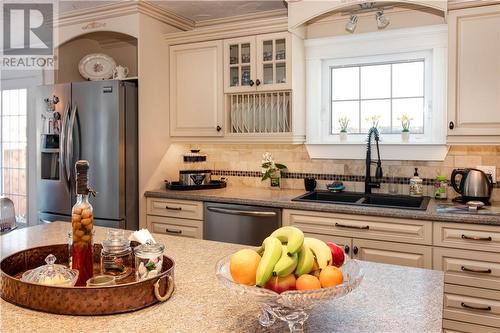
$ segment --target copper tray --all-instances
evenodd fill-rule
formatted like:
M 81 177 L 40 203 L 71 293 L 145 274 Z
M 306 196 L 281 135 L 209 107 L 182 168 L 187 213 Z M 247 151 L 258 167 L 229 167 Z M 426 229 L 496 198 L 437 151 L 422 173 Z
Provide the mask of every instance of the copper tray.
M 169 299 L 174 290 L 174 260 L 164 255 L 162 270 L 158 276 L 138 282 L 134 281 L 135 272 L 119 284 L 112 286 L 86 288 L 88 287 L 62 287 L 42 285 L 20 281 L 20 276 L 26 271 L 44 265 L 46 256 L 53 253 L 57 258 L 57 263 L 63 264 L 68 262 L 68 244 L 57 244 L 32 248 L 15 253 L 3 259 L 0 263 L 0 297 L 6 301 L 27 308 L 56 314 L 77 315 L 99 315 L 123 313 L 138 310 Z M 94 244 L 94 273 L 99 274 L 99 267 L 101 248 L 101 244 Z

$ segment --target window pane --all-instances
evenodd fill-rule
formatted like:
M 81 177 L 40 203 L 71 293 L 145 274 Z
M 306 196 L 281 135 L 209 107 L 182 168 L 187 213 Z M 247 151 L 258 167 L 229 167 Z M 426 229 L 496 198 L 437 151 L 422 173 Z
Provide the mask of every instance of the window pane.
M 332 134 L 336 134 L 340 132 L 340 127 L 338 121 L 338 119 L 342 117 L 346 117 L 350 119 L 348 130 L 348 132 L 355 133 L 359 133 L 359 102 L 355 101 L 347 101 L 343 102 L 332 102 Z
M 378 98 L 389 98 L 391 86 L 390 81 L 390 65 L 376 65 L 372 66 L 365 66 L 361 67 L 361 99 Z
M 391 121 L 390 98 L 385 100 L 379 100 L 361 101 L 361 132 L 366 133 L 373 125 L 373 118 L 375 117 L 379 118 L 378 121 L 378 128 L 380 132 L 390 132 Z
M 419 61 L 417 62 L 394 64 L 393 67 L 393 97 L 403 97 L 424 96 L 424 61 Z
M 424 98 L 410 98 L 408 99 L 397 99 L 393 100 L 393 132 L 398 133 L 402 130 L 401 121 L 398 119 L 404 114 L 408 115 L 412 120 L 410 120 L 410 131 L 413 133 L 423 133 L 424 121 L 423 117 L 424 113 Z
M 359 99 L 359 67 L 350 67 L 346 68 L 332 68 L 332 100 L 340 100 Z

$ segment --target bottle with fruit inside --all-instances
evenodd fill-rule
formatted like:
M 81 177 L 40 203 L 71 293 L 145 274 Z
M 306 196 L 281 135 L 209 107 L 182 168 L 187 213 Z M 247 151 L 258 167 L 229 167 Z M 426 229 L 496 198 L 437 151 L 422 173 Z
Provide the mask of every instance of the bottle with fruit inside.
M 75 166 L 76 172 L 76 186 L 77 201 L 72 210 L 72 268 L 78 270 L 79 274 L 76 286 L 85 286 L 87 280 L 93 276 L 93 244 L 92 240 L 93 230 L 93 209 L 89 201 L 89 193 L 95 193 L 88 186 L 88 175 L 89 165 L 88 161 L 82 160 L 76 162 Z

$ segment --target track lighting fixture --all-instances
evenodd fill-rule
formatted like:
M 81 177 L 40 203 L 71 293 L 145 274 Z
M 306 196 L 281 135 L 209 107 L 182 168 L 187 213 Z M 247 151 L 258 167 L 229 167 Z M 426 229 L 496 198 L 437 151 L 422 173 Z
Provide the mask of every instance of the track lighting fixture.
M 346 24 L 345 28 L 348 32 L 352 33 L 355 31 L 357 24 L 358 20 L 358 16 L 356 15 L 351 15 L 350 19 L 349 20 Z
M 378 29 L 383 29 L 387 27 L 390 23 L 389 19 L 385 16 L 383 10 L 376 12 L 376 18 Z

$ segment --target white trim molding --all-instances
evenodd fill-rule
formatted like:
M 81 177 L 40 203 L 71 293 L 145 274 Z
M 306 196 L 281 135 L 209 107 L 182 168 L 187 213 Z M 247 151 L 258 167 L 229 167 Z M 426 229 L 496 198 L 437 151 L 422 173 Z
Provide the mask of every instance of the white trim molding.
M 334 64 L 351 64 L 401 60 L 412 56 L 425 59 L 426 84 L 425 99 L 426 106 L 425 115 L 426 128 L 424 134 L 412 134 L 409 142 L 403 142 L 399 134 L 383 134 L 381 143 L 388 159 L 435 160 L 444 159 L 447 151 L 446 142 L 446 117 L 447 69 L 447 24 L 394 30 L 345 36 L 311 39 L 305 41 L 306 63 L 306 85 L 307 145 L 314 145 L 309 151 L 317 158 L 329 158 L 350 159 L 363 158 L 366 141 L 366 136 L 361 134 L 348 135 L 348 140 L 341 142 L 338 134 L 332 134 L 330 126 L 331 122 L 330 102 L 329 97 L 330 81 L 328 67 Z M 330 148 L 319 148 L 322 144 Z

